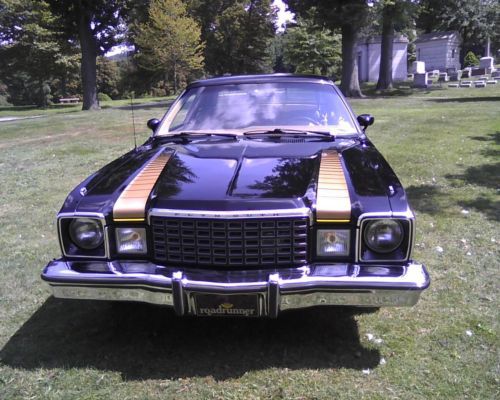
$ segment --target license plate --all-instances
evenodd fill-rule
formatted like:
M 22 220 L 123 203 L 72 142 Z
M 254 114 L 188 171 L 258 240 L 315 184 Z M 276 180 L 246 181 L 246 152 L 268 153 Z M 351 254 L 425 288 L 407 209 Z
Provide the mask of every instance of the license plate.
M 206 294 L 196 293 L 194 295 L 195 311 L 197 316 L 222 316 L 245 317 L 257 317 L 260 315 L 259 310 L 259 295 L 255 294 L 238 294 L 230 295 Z

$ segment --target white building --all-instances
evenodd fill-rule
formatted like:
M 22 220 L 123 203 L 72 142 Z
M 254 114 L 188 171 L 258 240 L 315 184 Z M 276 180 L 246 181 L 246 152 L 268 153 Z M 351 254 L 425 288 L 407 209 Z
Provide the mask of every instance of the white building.
M 426 71 L 438 70 L 445 72 L 449 69 L 460 69 L 460 60 L 459 62 L 461 40 L 460 35 L 454 31 L 450 31 L 446 32 L 435 32 L 421 35 L 415 40 L 417 61 L 425 61 Z
M 359 42 L 357 47 L 358 67 L 359 81 L 364 82 L 369 81 L 374 82 L 378 82 L 381 53 L 381 36 L 367 38 Z M 409 42 L 407 37 L 395 35 L 393 43 L 393 81 L 407 80 L 407 47 Z

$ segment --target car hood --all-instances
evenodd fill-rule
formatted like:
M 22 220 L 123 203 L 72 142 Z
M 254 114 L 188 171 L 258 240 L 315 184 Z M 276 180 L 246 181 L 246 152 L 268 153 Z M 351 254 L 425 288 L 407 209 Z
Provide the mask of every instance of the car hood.
M 287 209 L 309 207 L 314 211 L 317 198 L 317 184 L 322 151 L 332 148 L 341 154 L 342 166 L 348 188 L 353 218 L 362 213 L 384 210 L 405 211 L 407 207 L 405 194 L 395 174 L 380 154 L 370 142 L 362 144 L 353 140 L 335 142 L 305 141 L 229 140 L 218 141 L 206 140 L 184 144 L 174 144 L 163 146 L 143 146 L 122 156 L 87 179 L 68 196 L 62 211 L 71 212 L 95 212 L 110 215 L 117 200 L 124 190 L 146 165 L 160 154 L 169 154 L 170 158 L 159 174 L 158 178 L 148 197 L 147 208 L 223 211 Z

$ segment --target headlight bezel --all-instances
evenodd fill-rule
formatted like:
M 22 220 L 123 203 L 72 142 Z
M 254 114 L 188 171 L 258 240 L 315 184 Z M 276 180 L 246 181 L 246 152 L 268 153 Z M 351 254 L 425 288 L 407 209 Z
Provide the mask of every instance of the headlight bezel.
M 410 216 L 389 216 L 382 215 L 378 216 L 361 217 L 359 221 L 359 226 L 357 238 L 357 260 L 365 263 L 396 262 L 401 262 L 408 261 L 410 258 L 413 245 L 415 224 L 414 223 L 414 218 L 410 218 Z M 400 224 L 403 232 L 402 239 L 398 246 L 393 251 L 387 252 L 377 252 L 370 248 L 365 241 L 365 232 L 369 224 L 379 220 L 394 220 Z
M 148 231 L 145 226 L 141 225 L 137 226 L 123 225 L 117 225 L 114 229 L 114 248 L 117 256 L 131 256 L 144 257 L 148 255 L 149 245 L 148 235 Z M 120 251 L 120 241 L 121 239 L 119 231 L 121 230 L 128 230 L 137 231 L 135 232 L 140 238 L 143 243 L 144 251 Z
M 58 213 L 57 222 L 59 243 L 63 256 L 72 259 L 79 259 L 83 258 L 96 259 L 104 259 L 109 258 L 108 233 L 108 229 L 104 215 L 100 213 L 91 213 L 84 212 L 80 213 Z M 69 231 L 71 222 L 76 219 L 80 219 L 82 218 L 86 218 L 98 221 L 103 231 L 103 240 L 97 248 L 91 249 L 83 249 L 73 242 Z
M 352 230 L 348 227 L 332 227 L 320 226 L 315 231 L 315 256 L 319 259 L 323 260 L 327 259 L 331 259 L 340 260 L 349 258 L 351 254 L 352 244 Z M 338 234 L 347 238 L 347 243 L 345 251 L 334 254 L 322 254 L 320 250 L 321 243 L 320 238 L 320 234 L 326 234 L 331 233 L 334 237 Z

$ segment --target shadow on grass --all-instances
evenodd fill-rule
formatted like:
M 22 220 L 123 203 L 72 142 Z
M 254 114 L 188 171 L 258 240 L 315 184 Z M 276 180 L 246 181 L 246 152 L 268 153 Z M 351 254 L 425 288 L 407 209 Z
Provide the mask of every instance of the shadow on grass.
M 472 97 L 442 98 L 437 98 L 433 99 L 433 98 L 426 99 L 426 101 L 442 103 L 449 102 L 457 102 L 461 103 L 468 102 L 477 102 L 500 101 L 500 96 L 492 96 L 488 97 Z
M 345 308 L 333 308 L 313 309 L 283 313 L 277 320 L 259 319 L 179 318 L 167 309 L 138 304 L 110 304 L 103 302 L 69 300 L 63 301 L 50 297 L 14 335 L 0 352 L 0 362 L 15 368 L 33 369 L 42 368 L 91 368 L 121 372 L 123 379 L 133 380 L 154 379 L 173 379 L 185 377 L 211 376 L 218 380 L 223 380 L 240 377 L 248 371 L 275 368 L 301 369 L 344 368 L 363 369 L 377 367 L 381 358 L 378 350 L 364 348 L 361 344 L 355 315 L 375 310 L 357 310 Z
M 0 112 L 8 112 L 12 114 L 12 116 L 16 116 L 16 113 L 21 112 L 31 111 L 35 111 L 39 113 L 44 113 L 49 114 L 53 111 L 57 111 L 57 113 L 67 113 L 78 112 L 82 111 L 81 108 L 81 104 L 56 104 L 45 107 L 40 107 L 31 105 L 27 106 L 10 106 L 0 107 Z M 23 114 L 21 117 L 25 115 Z
M 479 166 L 473 166 L 468 168 L 461 174 L 449 174 L 445 176 L 453 184 L 459 186 L 469 185 L 480 186 L 497 191 L 500 189 L 500 162 L 494 163 L 486 163 Z M 500 201 L 488 197 L 487 195 L 481 194 L 475 200 L 462 201 L 458 204 L 464 208 L 473 209 L 483 214 L 489 219 L 496 221 L 500 221 Z M 500 145 L 500 131 L 481 136 L 471 136 L 470 139 L 482 142 L 492 142 L 490 147 L 481 149 L 480 154 L 486 157 L 496 158 L 500 155 L 500 151 L 494 147 Z
M 485 215 L 489 219 L 495 221 L 500 221 L 500 201 L 490 199 L 484 196 L 480 196 L 474 200 L 470 201 L 463 201 L 459 203 L 463 208 L 468 209 L 473 209 Z
M 444 89 L 439 86 L 432 87 L 425 89 L 413 88 L 413 82 L 407 81 L 405 82 L 393 82 L 393 89 L 381 90 L 376 90 L 376 83 L 364 83 L 362 86 L 362 90 L 363 94 L 369 98 L 373 97 L 374 98 L 397 97 L 410 96 L 414 94 L 426 94 Z
M 161 117 L 163 114 L 173 102 L 173 100 L 166 100 L 168 101 L 155 102 L 134 104 L 133 107 L 131 105 L 115 106 L 107 106 L 104 108 L 109 108 L 123 110 L 129 110 L 129 112 L 132 108 L 135 110 L 146 110 L 161 109 L 163 110 L 162 115 L 158 116 Z
M 488 134 L 483 136 L 470 136 L 469 138 L 473 140 L 485 142 L 487 141 L 491 141 L 495 143 L 496 145 L 500 145 L 500 131 L 496 131 L 498 132 Z
M 474 136 L 468 137 L 471 139 L 476 141 L 485 142 L 493 142 L 496 146 L 500 145 L 500 131 L 496 131 L 498 132 L 488 134 L 484 136 Z M 496 148 L 489 147 L 481 150 L 481 155 L 494 158 L 500 156 L 500 149 Z
M 450 174 L 444 176 L 455 184 L 463 185 L 466 184 L 481 186 L 492 189 L 500 189 L 500 162 L 491 164 L 482 164 L 484 165 L 470 167 L 465 170 L 463 174 Z
M 439 187 L 431 185 L 425 184 L 418 186 L 412 185 L 405 189 L 412 208 L 419 212 L 434 215 L 444 212 L 442 205 L 441 206 L 444 196 Z

